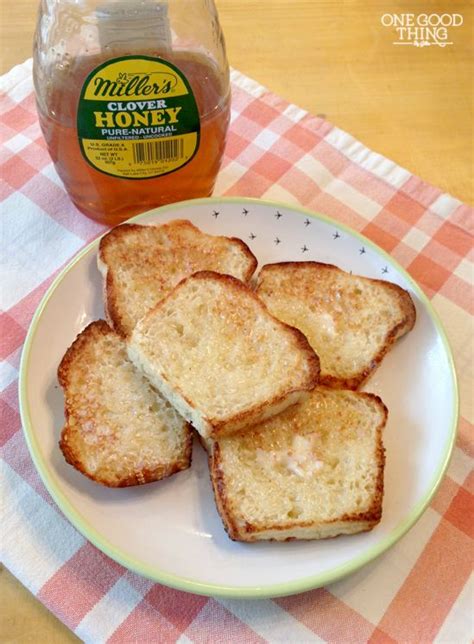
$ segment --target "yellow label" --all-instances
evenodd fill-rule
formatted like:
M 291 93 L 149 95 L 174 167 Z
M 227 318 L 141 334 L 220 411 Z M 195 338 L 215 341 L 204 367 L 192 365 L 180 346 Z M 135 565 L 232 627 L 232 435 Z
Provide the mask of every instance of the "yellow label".
M 84 83 L 78 107 L 78 134 L 82 152 L 88 163 L 99 171 L 118 177 L 133 179 L 145 179 L 173 172 L 190 161 L 199 147 L 200 125 L 198 109 L 190 86 L 184 75 L 172 64 L 162 59 L 140 56 L 130 56 L 111 60 L 94 69 Z

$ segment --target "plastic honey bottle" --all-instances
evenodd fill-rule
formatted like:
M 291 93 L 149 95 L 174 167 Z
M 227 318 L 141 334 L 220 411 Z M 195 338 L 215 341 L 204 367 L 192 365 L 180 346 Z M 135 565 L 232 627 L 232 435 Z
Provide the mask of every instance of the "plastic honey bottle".
M 33 73 L 40 124 L 54 165 L 73 203 L 90 218 L 113 226 L 140 212 L 171 202 L 211 195 L 221 162 L 229 120 L 230 100 L 229 72 L 222 33 L 213 0 L 41 0 L 35 40 Z

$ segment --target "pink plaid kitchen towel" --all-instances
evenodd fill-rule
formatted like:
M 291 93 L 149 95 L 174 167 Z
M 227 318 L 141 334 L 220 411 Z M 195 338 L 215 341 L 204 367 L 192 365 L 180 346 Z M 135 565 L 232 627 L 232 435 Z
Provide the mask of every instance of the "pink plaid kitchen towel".
M 306 206 L 354 227 L 384 248 L 410 272 L 432 300 L 445 325 L 455 355 L 460 381 L 462 407 L 459 436 L 449 471 L 432 503 L 413 529 L 387 553 L 357 573 L 330 586 L 288 598 L 250 601 L 207 598 L 172 590 L 129 572 L 94 548 L 65 519 L 47 494 L 32 464 L 22 435 L 17 398 L 17 381 L 20 353 L 28 325 L 42 295 L 56 274 L 78 250 L 101 233 L 103 228 L 80 215 L 69 201 L 49 159 L 36 117 L 31 76 L 31 60 L 1 78 L 2 174 L 2 280 L 1 391 L 3 464 L 2 554 L 5 565 L 64 623 L 86 642 L 229 642 L 410 641 L 469 642 L 472 635 L 471 541 L 472 523 L 472 352 L 472 244 L 473 210 L 369 149 L 343 131 L 281 99 L 236 71 L 232 73 L 233 102 L 232 121 L 224 164 L 217 183 L 216 194 L 262 197 Z

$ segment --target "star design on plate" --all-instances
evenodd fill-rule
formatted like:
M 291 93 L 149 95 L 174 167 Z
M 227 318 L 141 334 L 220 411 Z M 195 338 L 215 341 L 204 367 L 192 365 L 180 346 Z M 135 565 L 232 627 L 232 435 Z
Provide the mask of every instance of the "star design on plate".
M 256 236 L 255 234 L 251 232 L 249 236 L 249 239 L 253 240 L 257 237 Z
M 242 213 L 244 216 L 248 216 L 247 215 L 249 211 L 245 208 L 243 208 Z
M 310 250 L 309 249 L 306 245 L 302 245 L 304 246 L 301 249 L 302 253 L 304 253 Z
M 382 273 L 385 274 L 389 272 L 389 270 L 387 266 L 386 266 L 382 269 Z
M 304 224 L 306 227 L 312 224 L 312 223 L 307 217 L 304 222 Z
M 275 218 L 279 219 L 283 216 L 278 210 L 275 215 Z
M 366 253 L 366 251 L 364 247 L 361 247 L 359 250 L 359 254 L 362 255 Z
M 278 245 L 282 242 L 281 241 L 277 236 L 274 241 L 275 244 Z
M 220 214 L 219 211 L 214 210 L 212 214 L 213 217 L 217 219 L 217 218 L 219 215 Z
M 341 237 L 340 233 L 337 230 L 333 235 L 333 239 L 337 239 Z

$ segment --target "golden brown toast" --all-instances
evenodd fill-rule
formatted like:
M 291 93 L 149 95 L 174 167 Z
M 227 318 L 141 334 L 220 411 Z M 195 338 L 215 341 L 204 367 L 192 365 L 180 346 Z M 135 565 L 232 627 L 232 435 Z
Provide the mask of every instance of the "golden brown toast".
M 352 275 L 333 265 L 314 262 L 289 262 L 266 265 L 260 270 L 256 291 L 273 315 L 302 331 L 321 360 L 321 384 L 338 388 L 358 389 L 377 367 L 396 340 L 413 328 L 416 317 L 415 307 L 409 294 L 399 286 L 386 281 Z
M 114 228 L 100 240 L 98 258 L 98 266 L 104 278 L 104 287 L 106 316 L 113 329 L 124 336 L 128 336 L 139 319 L 168 293 L 184 278 L 199 270 L 208 270 L 231 275 L 245 282 L 250 280 L 257 266 L 257 260 L 245 243 L 239 239 L 205 234 L 187 220 L 177 220 L 161 225 L 123 224 Z
M 65 425 L 61 433 L 60 447 L 68 463 L 94 481 L 110 487 L 121 487 L 143 484 L 161 479 L 191 466 L 192 430 L 164 398 L 154 390 L 128 359 L 124 340 L 110 328 L 105 321 L 100 320 L 92 323 L 82 331 L 63 357 L 58 370 L 58 378 L 65 395 Z
M 310 539 L 319 539 L 371 530 L 380 520 L 382 511 L 384 458 L 382 434 L 387 418 L 387 409 L 380 399 L 373 394 L 317 387 L 306 400 L 249 429 L 219 438 L 210 445 L 207 441 L 211 478 L 217 506 L 227 532 L 232 539 L 240 541 Z
M 238 429 L 278 413 L 290 405 L 299 401 L 317 385 L 319 373 L 319 360 L 302 333 L 274 318 L 254 292 L 240 281 L 230 276 L 204 270 L 183 280 L 175 289 L 140 320 L 128 340 L 128 354 L 133 363 L 147 376 L 150 381 L 195 428 L 205 438 Z

